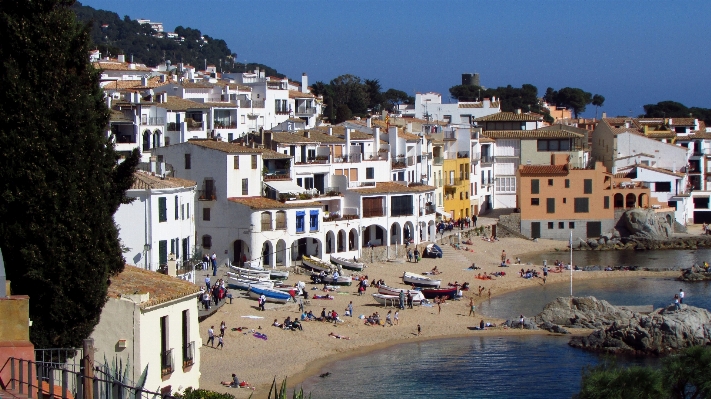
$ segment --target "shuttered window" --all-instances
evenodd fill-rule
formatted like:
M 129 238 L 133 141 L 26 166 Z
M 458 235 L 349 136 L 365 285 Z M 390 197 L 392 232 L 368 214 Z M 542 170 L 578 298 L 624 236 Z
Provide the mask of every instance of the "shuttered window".
M 159 205 L 159 222 L 166 222 L 167 220 L 167 201 L 165 197 L 159 197 L 158 199 Z
M 531 194 L 539 194 L 539 180 L 537 179 L 532 179 L 531 182 Z

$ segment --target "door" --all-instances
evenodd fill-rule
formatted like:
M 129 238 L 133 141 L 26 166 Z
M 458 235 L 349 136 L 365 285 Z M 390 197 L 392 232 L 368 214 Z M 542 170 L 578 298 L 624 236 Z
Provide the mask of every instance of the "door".
M 315 174 L 314 177 L 314 184 L 315 188 L 320 192 L 318 193 L 324 194 L 325 192 L 325 178 L 324 180 L 325 175 L 323 174 Z
M 541 227 L 540 222 L 531 222 L 531 237 L 534 238 L 540 238 L 541 236 Z
M 214 180 L 205 180 L 205 193 L 206 199 L 211 199 L 214 194 Z
M 600 237 L 601 235 L 601 222 L 587 222 L 587 237 L 589 238 L 596 237 Z

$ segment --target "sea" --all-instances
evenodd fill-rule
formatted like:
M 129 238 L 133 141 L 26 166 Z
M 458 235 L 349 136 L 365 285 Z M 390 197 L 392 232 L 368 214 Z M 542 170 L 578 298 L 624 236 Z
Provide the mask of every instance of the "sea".
M 313 399 L 338 398 L 350 399 L 416 397 L 431 398 L 569 398 L 579 391 L 582 371 L 604 360 L 604 356 L 568 347 L 569 338 L 564 336 L 524 336 L 478 337 L 472 332 L 472 337 L 441 339 L 401 344 L 381 350 L 327 364 L 315 375 L 305 380 L 302 387 Z M 578 296 L 595 296 L 616 305 L 652 305 L 656 308 L 673 303 L 673 295 L 683 288 L 686 295 L 684 303 L 711 310 L 711 282 L 683 283 L 671 278 L 646 278 L 624 277 L 628 272 L 610 272 L 610 279 L 575 281 L 576 271 L 573 275 L 573 295 Z M 567 282 L 529 288 L 495 297 L 480 304 L 477 320 L 489 317 L 515 319 L 521 314 L 532 316 L 540 312 L 545 304 L 560 296 L 570 296 L 570 284 Z M 693 263 L 711 262 L 711 250 L 691 251 L 622 251 L 596 252 L 574 252 L 574 264 L 633 265 L 661 268 L 670 265 L 685 267 Z M 619 357 L 614 360 L 620 365 L 659 365 L 659 358 L 631 357 Z M 537 254 L 538 259 L 556 260 L 548 254 Z M 331 374 L 324 378 L 318 376 L 327 372 Z

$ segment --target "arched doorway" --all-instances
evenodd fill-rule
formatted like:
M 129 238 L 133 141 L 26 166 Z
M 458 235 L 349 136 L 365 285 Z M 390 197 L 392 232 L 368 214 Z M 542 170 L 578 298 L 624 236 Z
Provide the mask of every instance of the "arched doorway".
M 262 247 L 261 260 L 260 264 L 265 268 L 273 266 L 272 262 L 273 258 L 273 247 L 271 241 L 265 241 Z
M 626 202 L 625 207 L 628 208 L 634 208 L 636 203 L 636 198 L 635 194 L 632 193 L 628 193 L 626 196 L 625 201 Z
M 641 209 L 642 208 L 648 207 L 648 204 L 646 204 L 647 200 L 647 197 L 645 193 L 641 193 L 638 198 L 638 205 Z
M 434 221 L 430 221 L 428 224 L 428 241 L 430 241 L 434 242 L 436 238 L 435 236 L 436 234 L 436 224 Z
M 386 230 L 384 227 L 374 224 L 366 227 L 363 233 L 363 246 L 369 245 L 376 246 L 383 245 L 386 243 L 385 240 Z
M 292 259 L 300 259 L 303 255 L 314 256 L 322 259 L 322 252 L 323 248 L 319 239 L 311 237 L 306 237 L 300 239 L 296 241 L 292 244 Z
M 357 229 L 354 228 L 350 230 L 349 235 L 349 251 L 353 251 L 358 249 L 359 248 L 358 237 Z
M 161 131 L 157 129 L 156 129 L 153 134 L 153 148 L 157 148 L 161 146 Z
M 328 231 L 326 235 L 326 253 L 329 254 L 334 253 L 335 251 L 336 246 L 335 235 L 333 231 Z
M 408 221 L 404 224 L 403 229 L 403 236 L 404 240 L 411 240 L 415 243 L 415 231 L 413 223 L 410 221 Z M 421 237 L 420 240 L 421 242 Z
M 619 193 L 615 193 L 613 201 L 615 209 L 616 208 L 623 208 L 624 206 L 624 198 L 623 194 Z
M 245 261 L 251 260 L 250 254 L 249 247 L 245 241 L 241 240 L 235 240 L 233 243 L 233 264 L 243 266 Z
M 346 235 L 344 230 L 340 230 L 338 233 L 337 246 L 337 251 L 335 252 L 345 252 L 346 248 Z
M 389 244 L 392 245 L 398 245 L 402 243 L 402 232 L 401 227 L 399 223 L 396 222 L 391 225 L 390 232 L 390 240 Z
M 285 240 L 281 239 L 277 241 L 277 242 L 275 254 L 276 260 L 276 265 L 286 266 L 287 264 L 286 253 L 286 245 Z
M 150 151 L 151 147 L 150 148 L 151 140 L 151 133 L 149 130 L 145 130 L 147 131 L 144 131 L 143 136 L 142 151 Z

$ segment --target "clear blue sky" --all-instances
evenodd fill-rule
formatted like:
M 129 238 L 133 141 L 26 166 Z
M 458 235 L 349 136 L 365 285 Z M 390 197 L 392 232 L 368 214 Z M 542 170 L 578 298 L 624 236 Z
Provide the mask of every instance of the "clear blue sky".
M 240 62 L 258 62 L 274 68 L 293 79 L 300 79 L 301 73 L 307 72 L 310 84 L 319 80 L 327 82 L 341 74 L 352 74 L 363 78 L 380 80 L 384 89 L 395 88 L 409 93 L 435 91 L 449 99 L 448 88 L 461 82 L 461 73 L 480 72 L 482 85 L 488 87 L 529 83 L 537 86 L 541 96 L 547 88 L 577 87 L 607 97 L 602 109 L 610 115 L 639 115 L 644 104 L 673 99 L 688 106 L 711 108 L 711 29 L 707 21 L 711 12 L 711 1 L 425 1 L 421 0 L 383 1 L 277 1 L 91 0 L 82 0 L 83 4 L 129 16 L 163 22 L 166 30 L 171 31 L 178 25 L 198 29 L 207 35 L 225 40 Z M 585 116 L 594 116 L 596 108 L 589 106 Z

